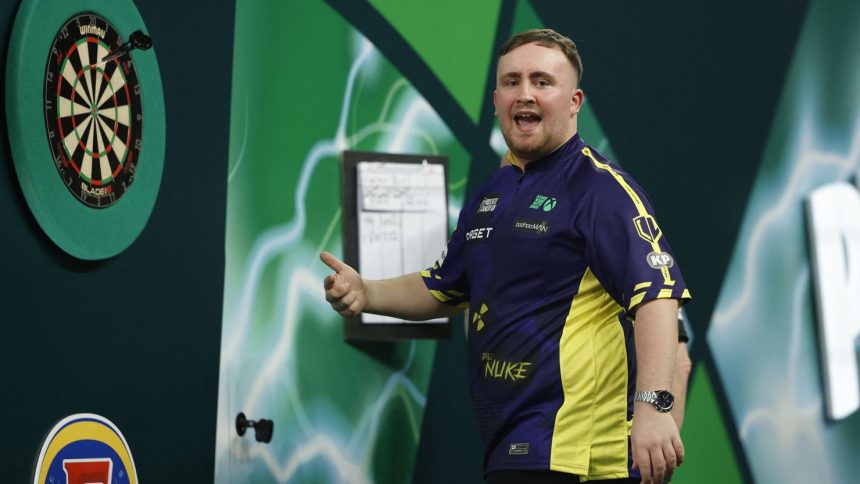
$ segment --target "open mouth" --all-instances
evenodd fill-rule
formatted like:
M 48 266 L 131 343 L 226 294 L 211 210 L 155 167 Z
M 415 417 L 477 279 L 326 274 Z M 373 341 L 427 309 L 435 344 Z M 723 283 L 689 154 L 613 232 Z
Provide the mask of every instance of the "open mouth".
M 514 121 L 518 128 L 525 130 L 530 130 L 536 127 L 541 121 L 541 117 L 537 113 L 529 112 L 521 112 L 514 115 Z

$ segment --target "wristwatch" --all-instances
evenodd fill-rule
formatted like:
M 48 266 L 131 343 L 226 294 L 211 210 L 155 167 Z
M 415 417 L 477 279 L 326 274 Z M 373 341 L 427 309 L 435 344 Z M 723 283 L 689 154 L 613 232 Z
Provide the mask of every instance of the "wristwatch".
M 663 390 L 659 390 L 655 391 L 636 391 L 634 397 L 634 401 L 637 401 L 652 404 L 657 410 L 659 412 L 664 413 L 672 410 L 674 402 L 674 396 L 669 391 Z

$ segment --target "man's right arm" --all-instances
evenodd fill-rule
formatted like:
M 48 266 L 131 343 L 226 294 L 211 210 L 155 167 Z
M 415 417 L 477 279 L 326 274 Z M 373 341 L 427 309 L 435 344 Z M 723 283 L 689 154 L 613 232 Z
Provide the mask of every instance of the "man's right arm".
M 324 284 L 326 299 L 335 311 L 346 317 L 356 316 L 363 312 L 385 315 L 407 320 L 424 320 L 450 316 L 460 311 L 457 307 L 444 304 L 431 294 L 419 273 L 413 273 L 389 279 L 379 280 L 365 280 L 351 267 L 327 252 L 321 252 L 320 259 L 335 272 L 324 279 Z

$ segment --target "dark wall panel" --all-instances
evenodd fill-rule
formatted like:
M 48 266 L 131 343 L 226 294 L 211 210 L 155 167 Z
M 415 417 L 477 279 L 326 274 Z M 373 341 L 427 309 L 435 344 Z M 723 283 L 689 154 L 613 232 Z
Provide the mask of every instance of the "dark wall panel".
M 132 451 L 140 479 L 145 482 L 211 482 L 214 465 L 214 447 L 223 274 L 228 128 L 233 36 L 233 1 L 186 2 L 179 8 L 173 1 L 137 1 L 158 56 L 165 96 L 167 127 L 166 157 L 160 193 L 150 219 L 139 239 L 123 253 L 103 262 L 83 262 L 66 255 L 43 234 L 30 213 L 16 179 L 5 122 L 5 107 L 0 112 L 0 234 L 0 251 L 5 255 L 0 263 L 0 363 L 3 385 L 0 455 L 5 482 L 25 482 L 30 478 L 44 436 L 59 419 L 74 413 L 93 412 L 111 419 L 123 432 Z M 18 2 L 0 3 L 0 64 L 5 65 L 9 39 Z M 0 80 L 5 97 L 5 74 Z

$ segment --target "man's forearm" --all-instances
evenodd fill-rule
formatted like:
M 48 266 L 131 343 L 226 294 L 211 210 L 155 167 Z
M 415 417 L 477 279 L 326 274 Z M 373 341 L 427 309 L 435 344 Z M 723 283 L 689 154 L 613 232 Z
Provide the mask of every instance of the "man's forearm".
M 424 320 L 450 316 L 461 310 L 456 307 L 445 304 L 436 299 L 427 289 L 419 273 L 413 273 L 394 278 L 381 280 L 364 280 L 367 303 L 364 311 L 369 313 L 380 314 L 408 320 Z
M 637 359 L 637 391 L 671 390 L 672 386 L 678 340 L 677 331 L 677 301 L 673 299 L 659 299 L 646 302 L 637 311 L 635 321 L 635 339 Z
M 686 399 L 689 377 L 692 367 L 691 359 L 687 350 L 686 343 L 680 341 L 677 346 L 677 351 L 673 384 L 671 391 L 675 397 L 674 401 L 674 405 L 671 413 L 679 429 L 681 428 L 685 414 Z

